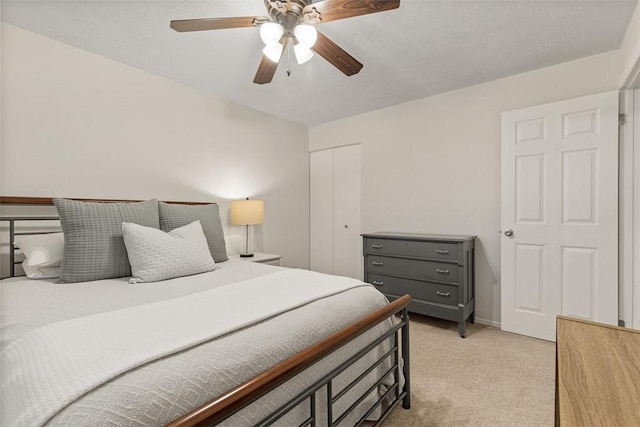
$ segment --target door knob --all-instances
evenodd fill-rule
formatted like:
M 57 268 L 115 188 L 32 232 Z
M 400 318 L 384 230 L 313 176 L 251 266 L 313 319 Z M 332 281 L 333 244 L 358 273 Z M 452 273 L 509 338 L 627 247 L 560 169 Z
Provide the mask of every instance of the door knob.
M 512 229 L 507 229 L 504 231 L 504 235 L 508 237 L 514 236 L 512 235 L 514 234 Z

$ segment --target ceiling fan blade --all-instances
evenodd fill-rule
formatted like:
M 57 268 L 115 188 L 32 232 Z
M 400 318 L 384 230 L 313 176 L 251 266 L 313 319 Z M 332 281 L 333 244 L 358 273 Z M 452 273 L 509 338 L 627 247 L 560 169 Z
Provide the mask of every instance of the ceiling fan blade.
M 279 64 L 272 61 L 263 54 L 262 59 L 259 66 L 253 81 L 256 84 L 263 84 L 270 83 L 274 76 Z M 284 36 L 281 42 L 283 45 L 283 55 L 286 50 L 288 44 L 289 38 Z
M 176 20 L 172 20 L 170 24 L 171 28 L 179 32 L 213 30 L 234 28 L 251 27 L 270 21 L 265 17 L 229 17 L 227 18 L 210 18 L 198 19 Z
M 373 13 L 395 9 L 400 6 L 400 0 L 325 0 L 319 2 L 307 5 L 303 10 L 303 16 L 311 22 L 327 22 L 347 18 Z
M 319 31 L 318 33 L 318 38 L 312 49 L 346 75 L 349 76 L 356 74 L 363 68 L 363 64 L 362 64 Z

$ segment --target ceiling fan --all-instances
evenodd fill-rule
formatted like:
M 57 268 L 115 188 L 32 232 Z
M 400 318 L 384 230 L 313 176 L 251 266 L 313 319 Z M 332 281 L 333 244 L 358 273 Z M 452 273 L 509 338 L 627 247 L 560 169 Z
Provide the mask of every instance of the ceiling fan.
M 313 0 L 264 0 L 269 17 L 237 17 L 173 20 L 169 27 L 179 32 L 200 31 L 259 26 L 261 37 L 266 46 L 263 50 L 263 56 L 254 79 L 254 83 L 263 84 L 271 82 L 278 66 L 284 50 L 290 43 L 294 43 L 294 53 L 299 64 L 309 61 L 315 52 L 348 76 L 356 74 L 362 69 L 363 65 L 353 57 L 324 35 L 315 29 L 316 24 L 399 8 L 400 0 L 326 0 L 312 3 Z

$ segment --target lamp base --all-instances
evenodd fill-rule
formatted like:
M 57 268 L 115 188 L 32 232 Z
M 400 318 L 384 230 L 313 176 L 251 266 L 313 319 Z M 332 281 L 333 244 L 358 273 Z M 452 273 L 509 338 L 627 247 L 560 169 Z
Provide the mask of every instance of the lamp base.
M 255 255 L 252 253 L 250 254 L 241 254 L 239 255 L 242 259 L 243 258 L 253 257 Z

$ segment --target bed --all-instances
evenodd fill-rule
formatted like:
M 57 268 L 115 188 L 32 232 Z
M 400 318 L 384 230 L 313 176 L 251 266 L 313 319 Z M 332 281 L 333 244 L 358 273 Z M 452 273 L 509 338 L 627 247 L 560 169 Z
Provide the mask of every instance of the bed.
M 226 261 L 217 263 L 214 271 L 150 283 L 129 284 L 128 277 L 60 284 L 54 279 L 31 280 L 19 276 L 1 281 L 2 301 L 1 345 L 2 357 L 2 425 L 167 425 L 290 426 L 359 425 L 370 419 L 379 424 L 400 402 L 406 408 L 410 407 L 407 296 L 390 303 L 371 286 L 357 280 L 254 263 Z M 20 235 L 15 226 L 25 218 L 4 218 L 12 234 Z M 19 198 L 24 203 L 42 200 Z M 17 261 L 11 250 L 11 265 Z M 3 198 L 3 204 L 17 199 Z

